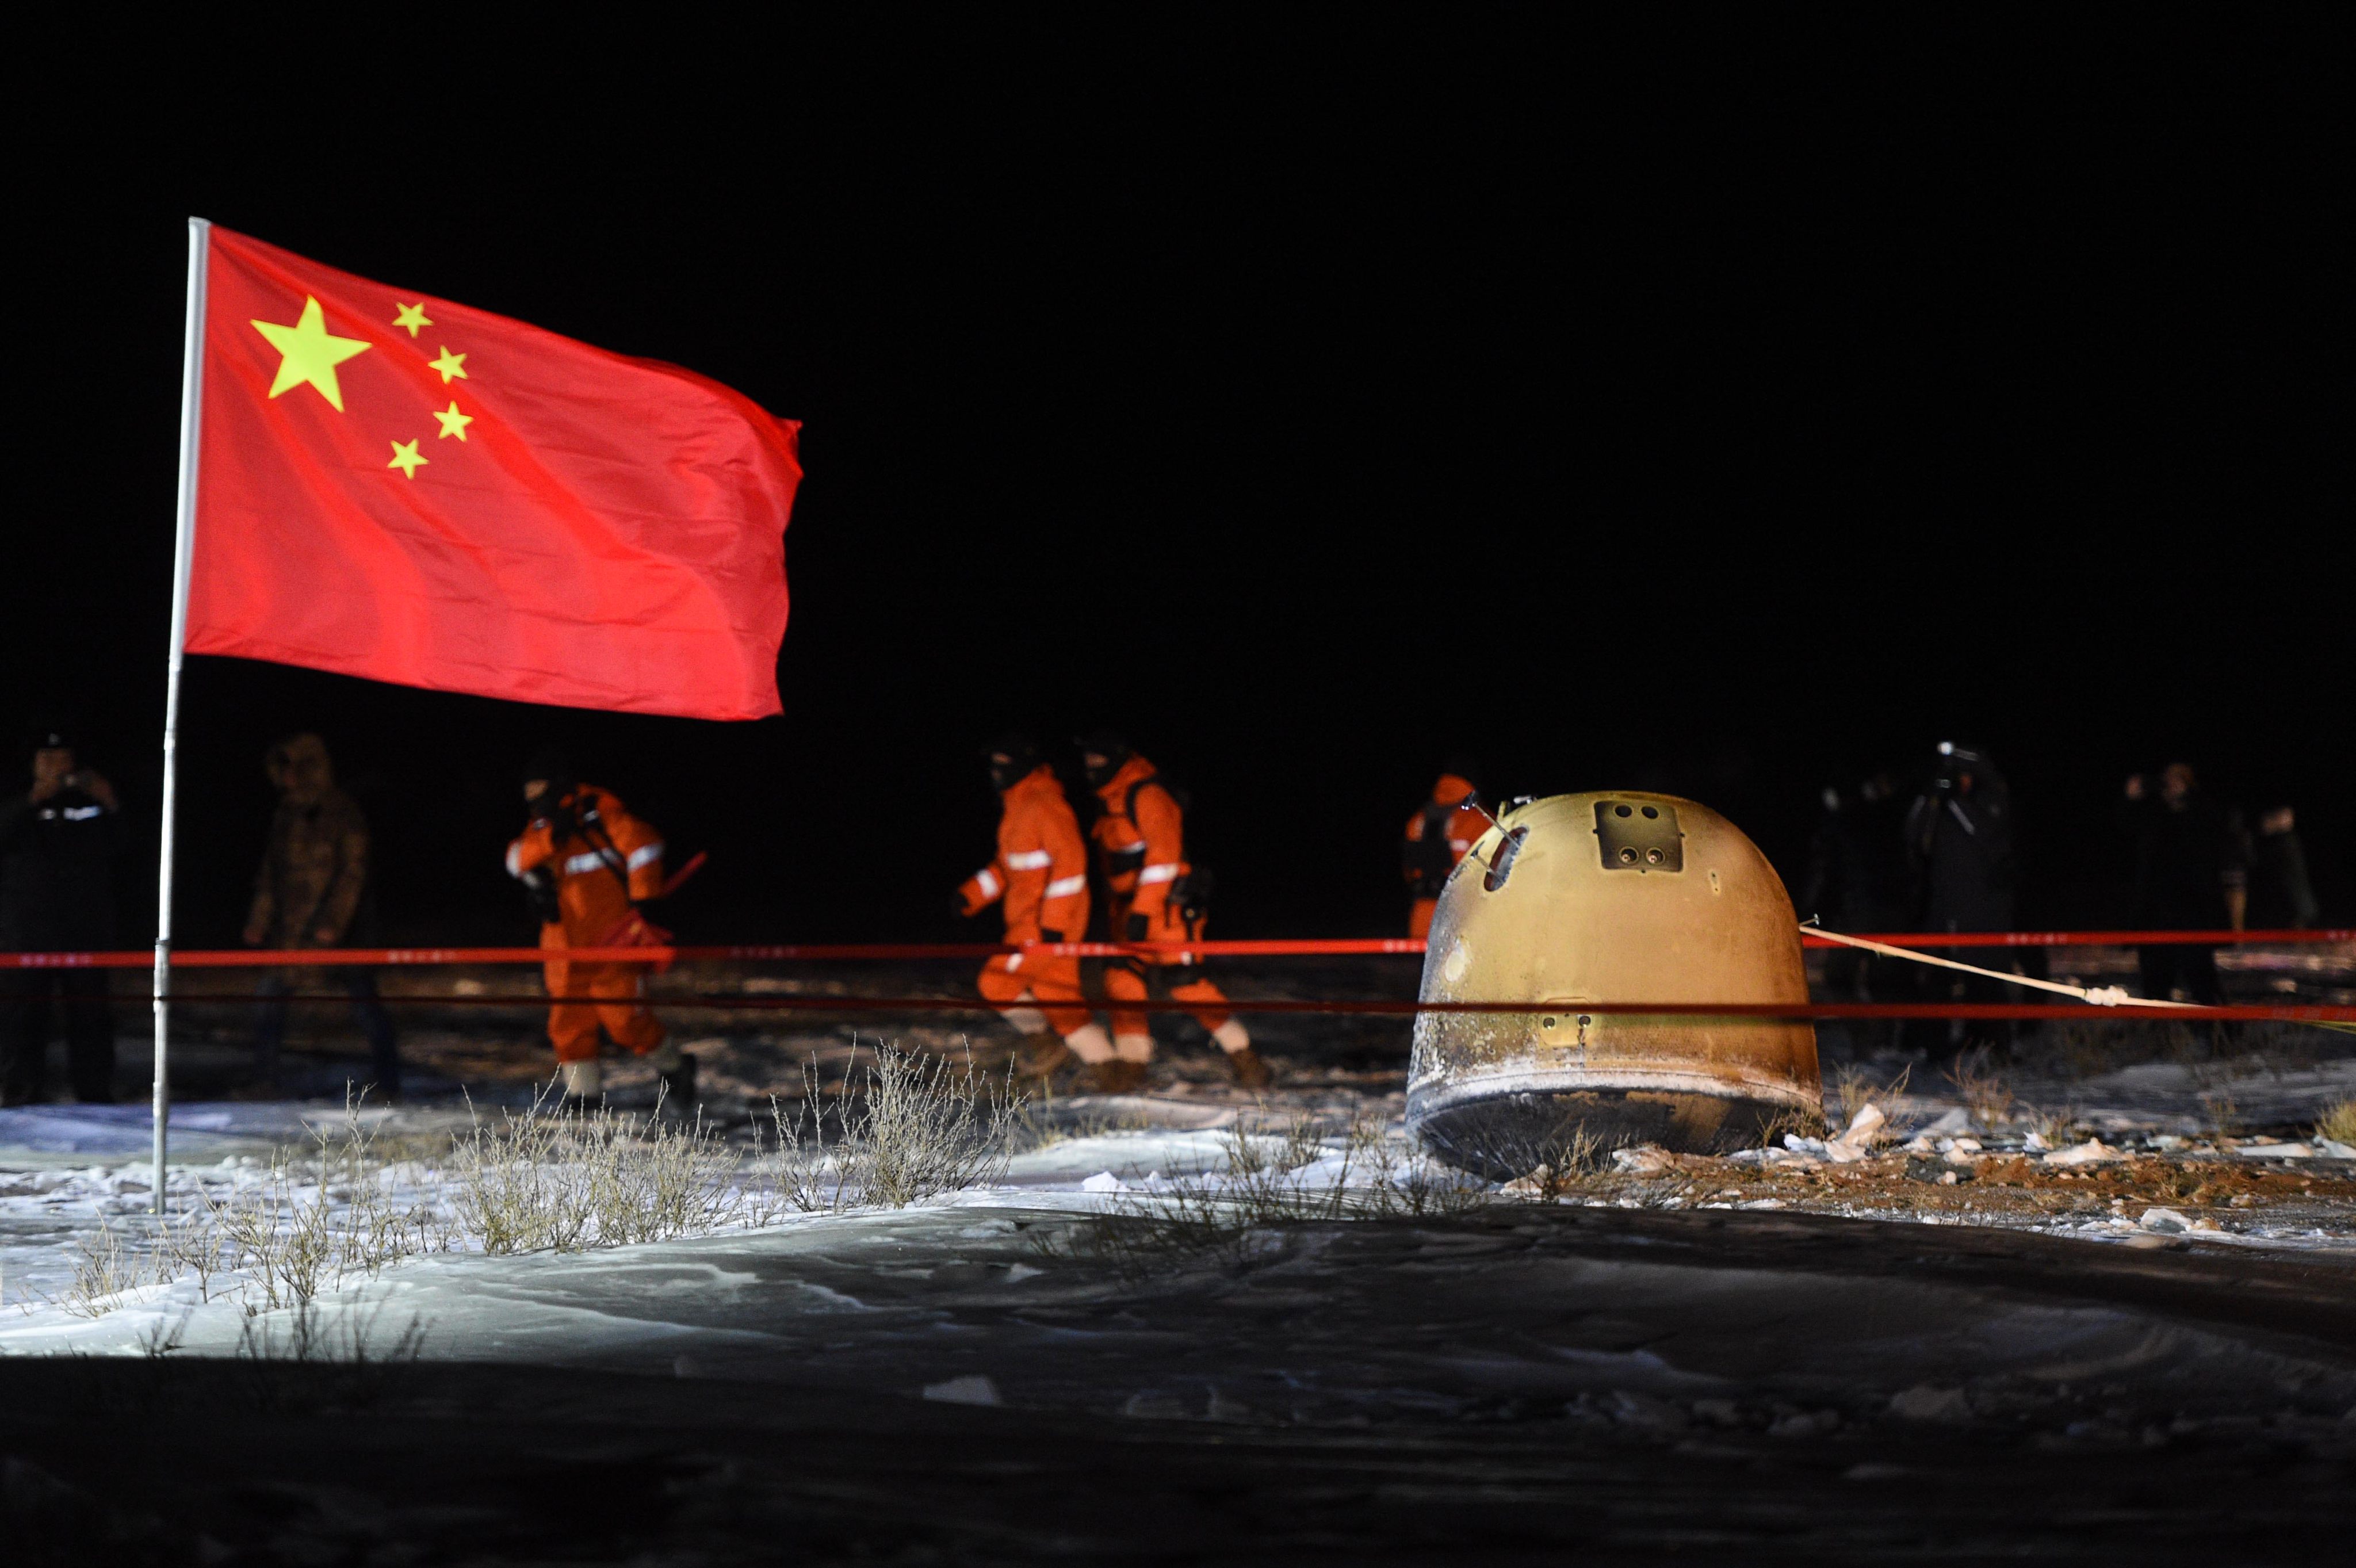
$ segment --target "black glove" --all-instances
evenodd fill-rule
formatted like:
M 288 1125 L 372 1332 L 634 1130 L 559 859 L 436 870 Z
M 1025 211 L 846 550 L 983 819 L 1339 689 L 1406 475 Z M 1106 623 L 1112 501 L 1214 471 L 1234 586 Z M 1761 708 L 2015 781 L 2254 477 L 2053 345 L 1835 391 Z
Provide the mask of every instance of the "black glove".
M 544 825 L 549 829 L 553 843 L 560 844 L 578 832 L 580 824 L 575 806 L 569 800 L 553 800 L 552 791 L 541 796 L 534 805 L 530 819 L 533 825 Z
M 544 871 L 536 868 L 524 874 L 520 879 L 534 915 L 543 925 L 559 923 L 562 916 L 555 880 Z
M 1148 917 L 1141 913 L 1132 913 L 1128 917 L 1126 924 L 1126 940 L 1132 942 L 1141 942 L 1147 940 L 1149 926 Z

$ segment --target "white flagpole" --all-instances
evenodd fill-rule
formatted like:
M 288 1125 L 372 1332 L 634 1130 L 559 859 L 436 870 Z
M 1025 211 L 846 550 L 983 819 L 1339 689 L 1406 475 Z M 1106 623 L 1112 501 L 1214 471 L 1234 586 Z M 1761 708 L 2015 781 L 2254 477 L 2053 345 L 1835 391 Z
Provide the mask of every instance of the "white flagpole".
M 197 498 L 200 436 L 209 221 L 193 217 L 188 220 L 189 248 L 177 521 L 170 624 L 159 856 L 157 928 L 154 977 L 153 1135 L 153 1205 L 155 1215 L 165 1214 L 168 1114 L 168 1028 L 177 782 L 177 736 Z

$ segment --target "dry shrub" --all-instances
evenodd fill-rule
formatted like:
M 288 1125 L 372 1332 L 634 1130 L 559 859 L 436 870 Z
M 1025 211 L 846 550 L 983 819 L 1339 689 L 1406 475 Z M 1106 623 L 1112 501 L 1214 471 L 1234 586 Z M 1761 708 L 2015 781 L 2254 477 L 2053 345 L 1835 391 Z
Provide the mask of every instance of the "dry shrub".
M 1054 1105 L 1053 1083 L 1039 1083 L 1036 1099 L 1025 1105 L 1018 1120 L 1017 1133 L 1024 1149 L 1036 1149 L 1120 1133 L 1149 1131 L 1155 1123 L 1136 1103 L 1119 1104 L 1108 1109 L 1092 1099 L 1079 1115 L 1066 1122 L 1042 1122 L 1037 1112 Z
M 388 1189 L 386 1164 L 376 1149 L 374 1133 L 359 1119 L 360 1101 L 348 1100 L 341 1126 L 315 1129 L 316 1155 L 300 1160 L 289 1150 L 275 1151 L 262 1182 L 219 1203 L 207 1196 L 160 1237 L 164 1257 L 199 1274 L 200 1294 L 210 1295 L 209 1275 L 218 1271 L 244 1271 L 260 1288 L 267 1309 L 299 1305 L 356 1275 L 371 1275 L 401 1257 L 447 1250 L 456 1239 L 431 1199 L 401 1207 Z
M 1624 1135 L 1607 1144 L 1588 1128 L 1584 1112 L 1575 1105 L 1556 1104 L 1551 1121 L 1533 1121 L 1521 1114 L 1487 1117 L 1472 1125 L 1451 1132 L 1449 1159 L 1473 1172 L 1511 1182 L 1515 1195 L 1536 1191 L 1552 1198 L 1606 1163 L 1611 1153 L 1628 1141 Z
M 2065 1104 L 2059 1106 L 2023 1106 L 2020 1116 L 2025 1132 L 2040 1137 L 2056 1147 L 2075 1140 L 2075 1130 L 2083 1116 L 2076 1105 Z
M 1858 1113 L 1869 1104 L 1879 1107 L 1887 1119 L 1885 1125 L 1894 1136 L 1898 1102 L 1904 1094 L 1911 1079 L 1911 1065 L 1885 1082 L 1877 1081 L 1874 1076 L 1854 1064 L 1845 1064 L 1836 1071 L 1833 1090 L 1833 1104 L 1837 1107 L 1837 1125 L 1844 1130 L 1852 1123 Z
M 1584 1127 L 1576 1127 L 1551 1141 L 1538 1163 L 1529 1168 L 1526 1174 L 1507 1183 L 1499 1190 L 1512 1196 L 1531 1197 L 1551 1202 L 1576 1191 L 1587 1191 L 1608 1166 L 1610 1151 Z
M 1762 1124 L 1757 1145 L 1763 1148 L 1783 1148 L 1786 1135 L 1806 1138 L 1823 1138 L 1828 1132 L 1822 1109 L 1813 1111 L 1798 1108 L 1787 1107 L 1779 1110 Z
M 2342 1101 L 2327 1110 L 2314 1125 L 2314 1132 L 2319 1137 L 2327 1138 L 2344 1144 L 2356 1145 L 2356 1100 Z
M 452 1148 L 453 1204 L 460 1228 L 490 1254 L 585 1250 L 711 1233 L 736 1219 L 744 1200 L 733 1183 L 739 1157 L 701 1117 L 670 1122 L 658 1109 L 641 1119 L 601 1105 L 594 1110 L 567 1109 L 545 1091 L 521 1112 L 505 1112 L 496 1127 L 477 1122 Z
M 2201 1109 L 2203 1129 L 2212 1136 L 2220 1138 L 2231 1137 L 2244 1129 L 2244 1122 L 2236 1099 L 2233 1094 L 2221 1089 L 2203 1090 L 2198 1097 Z
M 52 1299 L 51 1304 L 75 1316 L 96 1318 L 120 1306 L 122 1294 L 149 1283 L 156 1277 L 145 1260 L 124 1247 L 111 1220 L 102 1214 L 96 1230 L 76 1235 L 72 1278 L 62 1299 Z
M 780 1143 L 776 1189 L 784 1202 L 809 1213 L 865 1207 L 903 1208 L 943 1193 L 989 1185 L 1003 1175 L 1026 1117 L 1027 1100 L 1016 1085 L 1011 1061 L 1001 1078 L 978 1070 L 969 1051 L 961 1061 L 879 1042 L 868 1066 L 847 1063 L 833 1142 L 828 1142 L 826 1108 L 814 1058 L 804 1065 L 805 1094 L 791 1119 L 773 1097 L 772 1118 Z
M 1487 1188 L 1414 1151 L 1404 1151 L 1378 1129 L 1355 1121 L 1333 1147 L 1312 1118 L 1293 1116 L 1269 1134 L 1236 1126 L 1223 1131 L 1217 1167 L 1182 1174 L 1152 1190 L 1120 1194 L 1108 1208 L 1058 1232 L 1043 1234 L 1039 1246 L 1057 1255 L 1108 1262 L 1128 1276 L 1207 1256 L 1227 1265 L 1240 1264 L 1278 1242 L 1278 1227 L 1306 1222 L 1460 1213 L 1489 1201 Z M 1338 1152 L 1341 1165 L 1319 1181 L 1298 1173 Z
M 1961 1053 L 1944 1075 L 1976 1123 L 1985 1130 L 1994 1131 L 2009 1122 L 2016 1103 L 2015 1094 L 1995 1066 L 1991 1048 L 1982 1046 Z

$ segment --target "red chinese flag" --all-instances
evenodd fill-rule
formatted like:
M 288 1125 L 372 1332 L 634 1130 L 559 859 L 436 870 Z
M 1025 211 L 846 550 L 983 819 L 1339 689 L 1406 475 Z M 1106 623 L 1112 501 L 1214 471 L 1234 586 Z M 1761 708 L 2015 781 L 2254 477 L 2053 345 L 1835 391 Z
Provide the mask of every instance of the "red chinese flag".
M 209 231 L 198 502 L 186 650 L 310 667 L 401 684 L 536 703 L 719 719 L 752 719 L 781 712 L 774 669 L 788 611 L 782 539 L 798 478 L 797 427 L 727 388 L 670 365 L 617 355 L 498 316 L 337 272 L 217 227 Z

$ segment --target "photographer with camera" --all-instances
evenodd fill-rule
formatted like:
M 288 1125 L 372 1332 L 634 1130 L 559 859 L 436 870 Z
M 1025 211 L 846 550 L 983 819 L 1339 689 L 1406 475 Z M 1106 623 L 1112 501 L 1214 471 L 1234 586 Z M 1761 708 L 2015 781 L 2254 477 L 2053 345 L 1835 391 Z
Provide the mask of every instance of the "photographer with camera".
M 105 778 L 79 765 L 71 742 L 60 732 L 44 731 L 36 737 L 30 790 L 0 800 L 0 950 L 23 951 L 101 950 L 112 948 L 115 933 L 113 875 L 121 843 L 116 794 Z M 5 972 L 5 1004 L 0 1004 L 0 1105 L 33 1104 L 43 1096 L 53 996 L 63 1003 L 70 1081 L 77 1100 L 86 1103 L 112 1103 L 115 1038 L 105 970 L 35 968 Z
M 633 1054 L 651 1058 L 668 1105 L 683 1110 L 696 1101 L 695 1059 L 667 1040 L 665 1029 L 643 1002 L 646 964 L 573 961 L 561 955 L 568 949 L 662 946 L 669 937 L 646 919 L 639 907 L 665 891 L 664 844 L 654 828 L 631 815 L 616 796 L 578 780 L 562 755 L 544 748 L 526 767 L 522 791 L 530 819 L 525 832 L 507 848 L 506 869 L 523 885 L 540 921 L 546 987 L 552 1002 L 547 1030 L 562 1069 L 565 1101 L 575 1107 L 595 1103 L 604 1096 L 599 1028 Z
M 2012 811 L 2008 785 L 1984 746 L 1942 741 L 1929 788 L 1914 800 L 1904 820 L 1904 838 L 1920 892 L 1918 929 L 1925 931 L 2004 931 L 2013 928 L 2016 881 Z M 1960 976 L 1954 982 L 1933 981 L 1953 999 L 1974 1003 L 2008 1000 L 1996 982 Z M 2009 1031 L 1966 1027 L 1964 1020 L 1950 1020 L 1944 1033 L 1949 1049 L 1962 1049 L 1973 1035 L 2009 1041 Z M 1951 950 L 1945 956 L 1980 963 L 1987 955 Z

